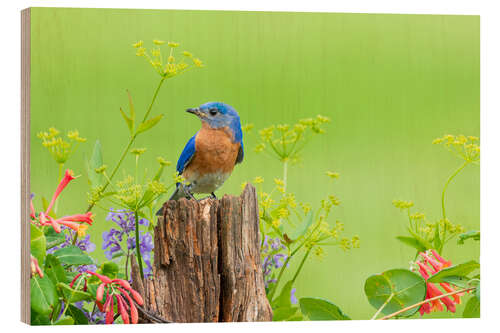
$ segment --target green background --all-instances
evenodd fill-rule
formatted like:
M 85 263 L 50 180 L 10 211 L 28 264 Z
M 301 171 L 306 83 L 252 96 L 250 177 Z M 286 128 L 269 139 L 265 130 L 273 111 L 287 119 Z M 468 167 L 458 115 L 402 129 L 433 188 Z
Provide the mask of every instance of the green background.
M 149 47 L 153 38 L 181 42 L 180 50 L 189 50 L 205 62 L 206 67 L 166 81 L 160 93 L 152 115 L 163 113 L 167 116 L 158 126 L 138 139 L 135 147 L 148 147 L 140 165 L 151 170 L 157 169 L 156 157 L 160 155 L 175 162 L 185 143 L 200 126 L 199 121 L 183 110 L 208 101 L 223 101 L 237 108 L 243 123 L 254 123 L 257 129 L 276 123 L 293 123 L 299 119 L 321 114 L 331 118 L 326 135 L 315 137 L 304 152 L 302 163 L 289 169 L 289 190 L 315 207 L 326 194 L 334 193 L 343 201 L 329 222 L 345 222 L 345 235 L 360 235 L 362 247 L 345 253 L 337 248 L 327 249 L 326 258 L 309 260 L 296 283 L 297 296 L 319 296 L 331 300 L 353 319 L 369 319 L 375 311 L 368 303 L 363 291 L 364 280 L 370 275 L 395 267 L 407 267 L 414 254 L 413 250 L 399 243 L 394 237 L 405 234 L 406 218 L 391 203 L 393 199 L 414 200 L 416 208 L 432 220 L 440 218 L 440 194 L 446 178 L 462 163 L 439 146 L 430 145 L 433 139 L 448 133 L 479 136 L 479 16 L 466 16 L 200 11 L 69 9 L 33 8 L 32 13 L 31 92 L 31 189 L 37 196 L 34 204 L 40 209 L 40 196 L 52 196 L 57 182 L 57 165 L 42 147 L 35 133 L 52 126 L 65 131 L 77 128 L 87 140 L 66 165 L 83 176 L 64 191 L 58 214 L 80 213 L 85 210 L 87 186 L 83 161 L 84 153 L 89 154 L 96 139 L 102 142 L 105 164 L 114 165 L 128 139 L 128 131 L 119 113 L 119 107 L 127 107 L 126 88 L 131 91 L 138 114 L 143 115 L 160 78 L 143 58 L 136 57 L 131 44 L 143 39 Z M 479 166 L 470 166 L 457 178 L 448 189 L 447 210 L 450 220 L 469 229 L 479 229 Z M 271 185 L 272 178 L 282 176 L 279 162 L 252 152 L 257 140 L 247 135 L 245 160 L 217 193 L 239 194 L 241 183 L 260 175 Z M 452 241 L 445 249 L 445 256 L 456 263 L 479 258 L 479 244 L 470 241 L 458 248 Z M 98 248 L 93 254 L 104 260 L 101 233 L 111 227 L 102 210 L 96 209 L 96 223 L 89 230 Z M 324 176 L 326 170 L 338 171 L 342 177 L 331 185 Z M 128 157 L 122 169 L 133 171 L 133 159 Z M 428 317 L 447 317 L 446 312 Z

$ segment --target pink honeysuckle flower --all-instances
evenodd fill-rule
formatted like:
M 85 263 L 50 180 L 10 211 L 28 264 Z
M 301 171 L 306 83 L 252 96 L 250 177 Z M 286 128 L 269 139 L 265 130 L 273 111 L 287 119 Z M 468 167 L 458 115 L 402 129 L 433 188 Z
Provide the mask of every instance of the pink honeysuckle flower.
M 30 201 L 30 216 L 32 219 L 36 219 L 36 215 L 32 199 Z
M 44 275 L 40 267 L 37 259 L 32 255 L 31 256 L 31 275 L 33 276 L 37 274 L 38 274 L 41 279 L 42 277 L 43 279 Z
M 60 182 L 54 194 L 50 203 L 45 212 L 40 212 L 37 220 L 35 210 L 31 200 L 30 209 L 30 214 L 33 223 L 39 226 L 44 226 L 51 225 L 57 233 L 61 233 L 61 225 L 71 228 L 80 235 L 85 233 L 86 228 L 81 225 L 82 222 L 92 225 L 93 221 L 93 216 L 91 212 L 88 212 L 84 214 L 78 214 L 62 217 L 58 219 L 55 219 L 49 215 L 54 204 L 61 192 L 67 186 L 71 180 L 75 179 L 71 170 L 66 170 L 64 177 Z
M 45 212 L 48 215 L 57 198 L 64 189 L 69 183 L 72 180 L 76 178 L 73 175 L 73 171 L 68 169 L 67 169 L 64 176 L 57 187 L 55 192 L 50 203 Z
M 441 257 L 436 251 L 432 249 L 426 253 L 419 253 L 420 257 L 416 263 L 418 266 L 418 271 L 426 281 L 433 275 L 445 268 L 452 265 L 451 261 L 448 261 Z M 460 304 L 460 298 L 461 294 L 454 294 L 452 299 L 449 297 L 443 297 L 437 300 L 431 301 L 422 305 L 419 310 L 422 316 L 426 313 L 438 311 L 444 311 L 443 304 L 445 305 L 448 311 L 455 312 L 456 308 L 455 304 Z M 427 282 L 427 288 L 426 299 L 430 299 L 439 296 L 443 295 L 443 292 L 438 288 L 436 284 Z M 455 291 L 455 289 L 447 283 L 439 283 L 446 293 Z
M 114 300 L 116 300 L 117 312 L 122 318 L 123 322 L 127 324 L 131 323 L 135 325 L 138 321 L 138 312 L 135 303 L 139 305 L 143 305 L 143 299 L 141 295 L 131 287 L 128 281 L 120 279 L 111 279 L 104 275 L 90 271 L 86 271 L 85 273 L 95 276 L 101 281 L 96 292 L 96 303 L 101 312 L 106 312 L 106 324 L 112 324 L 114 321 Z M 71 287 L 81 274 L 78 274 L 70 284 Z

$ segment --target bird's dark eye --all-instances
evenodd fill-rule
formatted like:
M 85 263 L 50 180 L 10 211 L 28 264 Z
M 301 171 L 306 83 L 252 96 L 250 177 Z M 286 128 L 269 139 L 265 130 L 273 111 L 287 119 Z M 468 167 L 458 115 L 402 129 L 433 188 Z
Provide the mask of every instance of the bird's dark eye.
M 209 109 L 209 111 L 210 115 L 215 116 L 217 114 L 217 110 L 216 108 L 213 108 Z

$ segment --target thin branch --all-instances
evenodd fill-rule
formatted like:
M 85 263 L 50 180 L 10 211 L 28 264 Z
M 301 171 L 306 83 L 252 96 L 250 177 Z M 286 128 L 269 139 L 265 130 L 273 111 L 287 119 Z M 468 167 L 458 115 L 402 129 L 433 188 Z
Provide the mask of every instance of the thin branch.
M 379 314 L 391 300 L 393 298 L 394 294 L 395 293 L 391 293 L 391 294 L 388 298 L 376 312 L 371 319 L 371 320 L 375 320 Z
M 473 287 L 469 288 L 458 290 L 431 298 L 412 305 L 393 313 L 378 319 L 379 320 L 384 320 L 389 319 L 400 314 L 429 302 L 460 293 L 471 291 L 476 289 L 476 287 Z

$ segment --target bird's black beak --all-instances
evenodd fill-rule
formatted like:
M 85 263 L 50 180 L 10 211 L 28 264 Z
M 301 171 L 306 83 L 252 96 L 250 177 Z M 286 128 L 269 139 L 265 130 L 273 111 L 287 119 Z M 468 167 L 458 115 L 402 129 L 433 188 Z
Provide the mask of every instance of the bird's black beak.
M 199 108 L 190 108 L 186 110 L 186 112 L 197 115 L 199 117 L 203 116 L 203 114 Z

